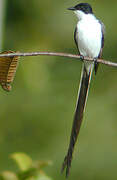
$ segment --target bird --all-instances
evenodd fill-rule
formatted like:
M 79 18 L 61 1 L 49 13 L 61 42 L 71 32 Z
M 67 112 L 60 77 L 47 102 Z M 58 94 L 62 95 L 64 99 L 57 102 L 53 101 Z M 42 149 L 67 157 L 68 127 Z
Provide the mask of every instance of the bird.
M 74 149 L 79 133 L 82 122 L 88 95 L 91 78 L 93 69 L 94 69 L 96 75 L 98 68 L 99 64 L 98 64 L 96 59 L 101 58 L 104 45 L 104 39 L 105 27 L 103 23 L 98 19 L 96 17 L 93 12 L 91 5 L 87 3 L 80 3 L 72 7 L 68 8 L 68 10 L 73 10 L 76 15 L 78 19 L 74 34 L 74 40 L 77 48 L 80 54 L 81 59 L 84 60 L 84 57 L 88 57 L 93 59 L 95 61 L 83 61 L 83 65 L 81 74 L 81 78 L 78 92 L 78 96 L 76 104 L 76 108 L 75 110 L 73 123 L 71 132 L 70 141 L 68 149 L 67 154 L 64 159 L 64 161 L 62 165 L 62 173 L 66 168 L 66 177 L 68 177 L 70 170 L 72 159 Z

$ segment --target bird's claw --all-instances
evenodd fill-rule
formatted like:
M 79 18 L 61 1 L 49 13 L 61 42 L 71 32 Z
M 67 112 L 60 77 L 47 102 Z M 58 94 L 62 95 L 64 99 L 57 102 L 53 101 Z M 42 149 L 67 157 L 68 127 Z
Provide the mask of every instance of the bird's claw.
M 84 60 L 84 56 L 82 55 L 80 55 L 80 59 L 83 60 Z
M 97 59 L 99 58 L 94 58 L 93 60 L 95 65 L 97 65 Z

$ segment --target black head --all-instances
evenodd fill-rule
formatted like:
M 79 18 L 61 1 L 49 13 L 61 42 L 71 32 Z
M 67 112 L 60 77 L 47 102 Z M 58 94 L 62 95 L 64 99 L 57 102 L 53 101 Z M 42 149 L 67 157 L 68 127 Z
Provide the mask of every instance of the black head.
M 93 14 L 92 8 L 90 4 L 86 3 L 82 3 L 78 4 L 75 6 L 67 9 L 69 10 L 73 10 L 73 11 L 77 10 L 81 10 L 82 11 L 86 14 Z

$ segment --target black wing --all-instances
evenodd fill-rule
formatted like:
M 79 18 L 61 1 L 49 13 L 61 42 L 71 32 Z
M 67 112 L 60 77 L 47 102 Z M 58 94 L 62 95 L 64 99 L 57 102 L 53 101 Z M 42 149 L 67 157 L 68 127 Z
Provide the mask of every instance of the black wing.
M 98 58 L 101 58 L 102 54 L 102 52 L 104 45 L 104 38 L 105 28 L 104 24 L 100 21 L 99 22 L 101 25 L 102 38 L 101 41 L 101 48 Z M 99 65 L 99 63 L 95 64 L 95 73 L 96 75 Z
M 101 25 L 102 38 L 101 43 L 101 49 L 103 49 L 104 45 L 104 40 L 105 28 L 104 24 L 100 21 L 99 22 Z M 99 54 L 99 56 L 100 56 L 100 55 Z
M 77 37 L 78 35 L 77 28 L 76 26 L 74 33 L 74 40 L 77 47 L 78 50 L 78 46 Z

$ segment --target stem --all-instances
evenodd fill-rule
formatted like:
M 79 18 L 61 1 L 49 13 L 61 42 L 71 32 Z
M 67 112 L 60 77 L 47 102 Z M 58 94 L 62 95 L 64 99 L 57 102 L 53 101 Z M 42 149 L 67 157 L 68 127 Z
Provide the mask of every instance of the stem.
M 28 56 L 39 56 L 43 55 L 50 56 L 57 56 L 70 58 L 74 58 L 78 60 L 82 61 L 81 58 L 81 56 L 79 55 L 71 54 L 67 53 L 55 52 L 46 52 L 40 51 L 42 52 L 26 52 L 22 53 L 20 52 L 14 53 L 10 53 L 6 54 L 2 53 L 1 52 L 0 57 L 8 57 L 21 56 L 25 56 L 23 57 Z M 117 67 L 117 63 L 116 63 L 109 61 L 101 59 L 97 59 L 97 62 L 103 64 L 114 67 Z M 84 60 L 87 61 L 94 61 L 94 59 L 88 57 L 84 57 Z

